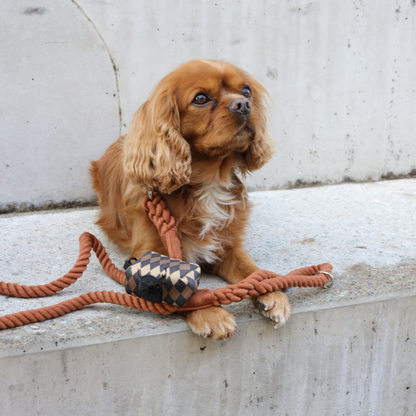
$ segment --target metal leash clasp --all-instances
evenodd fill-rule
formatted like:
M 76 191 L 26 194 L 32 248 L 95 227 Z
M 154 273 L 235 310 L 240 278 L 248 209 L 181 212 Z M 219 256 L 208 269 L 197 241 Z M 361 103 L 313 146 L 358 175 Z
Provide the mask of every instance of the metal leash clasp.
M 323 287 L 321 288 L 328 289 L 332 287 L 335 279 L 334 278 L 331 274 L 325 271 L 320 271 L 316 274 L 324 274 L 330 277 L 326 284 L 322 286 Z
M 152 201 L 153 197 L 153 190 L 149 190 L 148 193 L 149 200 Z

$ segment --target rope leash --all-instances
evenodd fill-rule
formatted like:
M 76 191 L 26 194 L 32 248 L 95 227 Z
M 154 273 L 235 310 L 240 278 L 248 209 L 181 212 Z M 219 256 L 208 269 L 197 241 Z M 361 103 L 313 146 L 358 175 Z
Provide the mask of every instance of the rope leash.
M 141 298 L 124 293 L 102 291 L 90 292 L 54 305 L 33 310 L 24 311 L 0 317 L 0 330 L 51 319 L 96 303 L 109 303 L 129 307 L 143 311 L 166 315 L 178 311 L 190 311 L 239 302 L 246 298 L 292 287 L 320 287 L 329 288 L 332 284 L 333 279 L 331 275 L 332 267 L 328 262 L 317 266 L 311 266 L 297 269 L 284 276 L 265 270 L 258 270 L 238 283 L 214 290 L 206 289 L 198 289 L 190 299 L 183 307 L 179 307 L 162 303 L 154 303 Z M 59 279 L 44 285 L 30 286 L 0 282 L 0 294 L 17 297 L 32 298 L 50 296 L 64 289 L 77 281 L 86 269 L 93 249 L 107 275 L 120 284 L 124 285 L 126 277 L 124 272 L 120 270 L 113 264 L 101 242 L 92 234 L 85 232 L 79 238 L 80 247 L 78 259 L 72 269 Z M 175 221 L 158 193 L 152 196 L 147 195 L 143 198 L 142 205 L 157 228 L 163 242 L 172 258 L 182 258 L 182 254 L 176 228 Z

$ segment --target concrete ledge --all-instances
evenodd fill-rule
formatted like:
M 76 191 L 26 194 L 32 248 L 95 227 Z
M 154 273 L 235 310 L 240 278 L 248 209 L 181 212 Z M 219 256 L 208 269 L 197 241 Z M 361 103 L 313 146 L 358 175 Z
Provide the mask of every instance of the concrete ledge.
M 0 332 L 0 395 L 3 399 L 1 415 L 24 414 L 61 415 L 78 414 L 179 414 L 185 411 L 189 414 L 296 415 L 371 415 L 413 415 L 416 407 L 415 383 L 416 329 L 413 322 L 416 311 L 416 240 L 415 235 L 416 179 L 253 193 L 249 196 L 257 204 L 248 236 L 247 249 L 261 267 L 283 273 L 298 267 L 330 261 L 333 265 L 336 282 L 332 289 L 291 289 L 288 294 L 293 308 L 292 320 L 283 328 L 275 331 L 247 301 L 227 307 L 237 318 L 239 331 L 232 340 L 214 343 L 194 336 L 178 316 L 161 317 L 109 305 L 95 305 L 57 319 Z M 84 209 L 0 217 L 1 246 L 0 257 L 1 280 L 30 284 L 46 283 L 67 272 L 77 257 L 77 237 L 84 231 L 90 231 L 102 239 L 115 263 L 121 265 L 125 255 L 107 242 L 93 224 L 96 209 Z M 98 261 L 93 260 L 88 270 L 78 282 L 54 297 L 39 299 L 0 298 L 0 315 L 53 304 L 92 290 L 123 290 L 101 271 Z M 205 277 L 203 287 L 216 287 L 224 284 L 219 278 Z
M 2 405 L 2 414 L 33 414 L 60 415 L 81 414 L 130 415 L 183 414 L 224 415 L 414 415 L 416 370 L 414 364 L 415 348 L 414 317 L 416 312 L 415 291 L 412 295 L 386 301 L 375 301 L 348 306 L 320 309 L 294 314 L 289 325 L 279 331 L 275 330 L 263 320 L 239 320 L 239 333 L 230 341 L 213 343 L 195 336 L 187 330 L 120 340 L 10 358 L 1 360 L 1 391 L 6 400 Z

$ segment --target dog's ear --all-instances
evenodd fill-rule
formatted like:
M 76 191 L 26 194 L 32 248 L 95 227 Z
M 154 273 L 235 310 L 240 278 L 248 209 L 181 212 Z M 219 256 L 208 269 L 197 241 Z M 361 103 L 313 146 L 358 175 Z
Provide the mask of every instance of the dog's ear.
M 269 135 L 267 128 L 266 103 L 267 92 L 262 85 L 253 79 L 250 83 L 252 90 L 252 105 L 256 110 L 256 118 L 255 122 L 256 128 L 256 133 L 254 139 L 244 154 L 244 161 L 239 167 L 243 175 L 261 168 L 271 157 L 273 153 L 273 143 Z
M 170 193 L 189 182 L 191 173 L 191 155 L 189 145 L 180 134 L 180 117 L 176 101 L 172 93 L 166 89 L 158 88 L 152 96 L 136 113 L 132 124 L 124 140 L 124 167 L 126 175 L 135 183 L 145 185 L 151 188 L 155 188 L 164 193 Z

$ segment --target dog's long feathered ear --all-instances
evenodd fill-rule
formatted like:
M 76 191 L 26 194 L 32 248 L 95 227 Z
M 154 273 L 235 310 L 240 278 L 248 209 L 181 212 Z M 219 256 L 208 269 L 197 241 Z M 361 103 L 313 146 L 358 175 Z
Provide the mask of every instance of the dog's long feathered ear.
M 252 89 L 252 105 L 256 110 L 256 115 L 257 119 L 255 123 L 257 131 L 254 139 L 247 150 L 244 155 L 244 162 L 239 166 L 240 170 L 243 175 L 261 168 L 271 157 L 273 153 L 273 143 L 269 135 L 267 128 L 266 103 L 267 92 L 261 84 L 254 80 L 249 83 Z
M 191 173 L 191 157 L 189 145 L 180 134 L 180 118 L 176 101 L 171 92 L 158 88 L 152 96 L 136 113 L 132 124 L 124 140 L 124 167 L 126 175 L 135 183 L 145 185 L 150 188 L 156 188 L 162 192 L 169 193 L 189 182 Z

